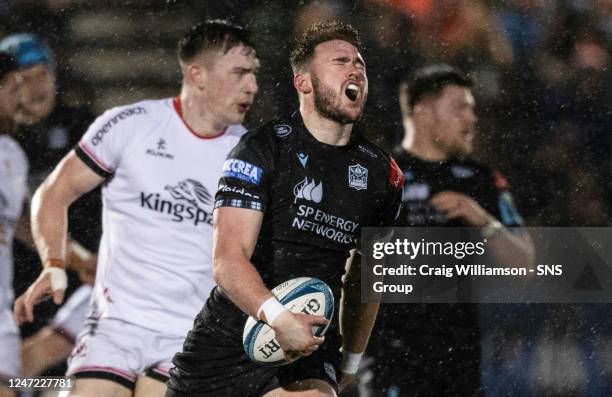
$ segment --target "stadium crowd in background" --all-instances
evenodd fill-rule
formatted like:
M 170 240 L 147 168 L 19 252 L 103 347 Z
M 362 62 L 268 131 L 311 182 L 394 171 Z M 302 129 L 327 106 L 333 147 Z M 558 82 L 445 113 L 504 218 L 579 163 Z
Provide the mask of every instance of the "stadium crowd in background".
M 397 89 L 403 76 L 421 66 L 444 62 L 464 70 L 478 82 L 472 89 L 478 103 L 479 133 L 475 136 L 475 157 L 504 173 L 512 184 L 515 201 L 528 226 L 609 226 L 612 220 L 612 141 L 609 134 L 612 123 L 612 1 L 550 0 L 412 0 L 305 1 L 290 7 L 285 0 L 270 0 L 263 2 L 224 1 L 167 3 L 150 9 L 135 2 L 114 8 L 71 0 L 13 0 L 0 4 L 0 36 L 26 31 L 38 34 L 54 49 L 59 101 L 99 110 L 103 93 L 124 82 L 101 81 L 74 68 L 76 17 L 102 10 L 137 19 L 139 9 L 143 15 L 155 14 L 159 21 L 180 19 L 185 14 L 200 17 L 231 17 L 249 26 L 259 43 L 258 54 L 263 63 L 258 81 L 260 93 L 245 125 L 256 127 L 261 121 L 294 108 L 298 101 L 290 84 L 281 83 L 290 79 L 289 52 L 293 41 L 289 40 L 315 21 L 339 19 L 361 27 L 370 83 L 370 96 L 365 111 L 365 135 L 390 150 L 403 135 Z M 550 305 L 531 309 L 543 318 L 533 335 L 517 334 L 517 339 L 532 342 L 531 351 L 533 374 L 514 382 L 528 384 L 527 389 L 563 393 L 609 393 L 611 371 L 610 356 L 602 347 L 610 344 L 609 325 L 593 319 L 607 316 L 608 307 Z M 105 45 L 129 53 L 147 45 L 173 52 L 158 30 L 165 25 L 142 27 L 142 31 L 100 44 L 94 48 L 103 59 Z M 24 143 L 29 158 L 42 160 L 53 147 L 49 141 L 35 147 Z M 17 270 L 33 266 L 30 260 L 17 253 Z M 493 373 L 513 370 L 493 357 Z M 512 352 L 525 346 L 502 344 L 498 351 Z M 149 61 L 153 66 L 164 67 L 152 51 Z M 42 310 L 49 319 L 53 309 L 51 304 Z M 29 283 L 21 281 L 14 288 L 23 291 Z M 129 102 L 116 95 L 114 106 Z M 133 78 L 151 84 L 146 74 Z

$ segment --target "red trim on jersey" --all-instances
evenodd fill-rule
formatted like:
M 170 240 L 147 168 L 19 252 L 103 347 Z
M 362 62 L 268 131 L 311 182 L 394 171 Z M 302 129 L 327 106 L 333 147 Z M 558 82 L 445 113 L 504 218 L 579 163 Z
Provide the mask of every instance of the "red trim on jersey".
M 392 157 L 390 157 L 390 171 L 388 180 L 391 185 L 397 190 L 401 189 L 404 184 L 404 177 L 402 171 L 398 165 Z
M 152 369 L 152 371 L 158 373 L 162 375 L 168 376 L 169 374 L 169 369 L 164 368 L 160 367 L 156 367 Z
M 104 171 L 110 174 L 114 173 L 113 172 L 110 167 L 107 166 L 103 161 L 98 158 L 94 152 L 90 149 L 88 147 L 85 142 L 81 141 L 80 143 L 79 141 L 79 146 L 91 159 L 93 161 Z
M 505 176 L 500 172 L 498 170 L 494 170 L 493 173 L 494 181 L 495 185 L 498 190 L 507 190 L 509 185 L 507 180 Z
M 173 106 L 178 115 L 188 130 L 196 137 L 200 139 L 214 139 L 224 135 L 227 130 L 227 127 L 217 134 L 212 136 L 203 136 L 199 135 L 188 125 L 186 121 L 183 117 L 182 108 L 180 97 L 176 97 L 172 100 Z

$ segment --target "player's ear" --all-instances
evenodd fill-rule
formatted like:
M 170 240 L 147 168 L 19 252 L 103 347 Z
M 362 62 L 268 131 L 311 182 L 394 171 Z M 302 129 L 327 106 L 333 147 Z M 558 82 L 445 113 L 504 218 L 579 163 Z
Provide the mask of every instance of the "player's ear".
M 207 76 L 207 72 L 206 68 L 202 65 L 195 63 L 190 63 L 185 66 L 185 78 L 189 84 L 200 89 L 204 89 L 206 85 Z
M 294 86 L 298 92 L 304 94 L 308 94 L 312 92 L 312 83 L 310 78 L 310 74 L 306 73 L 297 73 L 293 77 Z

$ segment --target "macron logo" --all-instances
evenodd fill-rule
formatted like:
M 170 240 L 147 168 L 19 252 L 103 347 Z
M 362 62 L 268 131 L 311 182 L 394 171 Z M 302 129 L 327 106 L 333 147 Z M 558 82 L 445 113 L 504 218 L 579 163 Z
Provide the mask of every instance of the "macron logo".
M 236 178 L 256 185 L 260 184 L 263 173 L 262 169 L 245 161 L 237 159 L 227 159 L 223 166 L 223 177 Z

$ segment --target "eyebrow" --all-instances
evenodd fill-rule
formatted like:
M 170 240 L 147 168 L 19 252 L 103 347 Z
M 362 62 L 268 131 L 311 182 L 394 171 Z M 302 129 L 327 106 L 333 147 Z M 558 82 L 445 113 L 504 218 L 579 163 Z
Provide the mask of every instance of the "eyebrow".
M 260 70 L 260 66 L 258 65 L 254 67 L 234 67 L 233 70 L 235 72 L 247 73 L 252 72 L 256 73 Z
M 347 56 L 339 56 L 334 58 L 333 57 L 332 61 L 349 62 L 351 62 L 351 57 Z M 365 62 L 361 57 L 357 57 L 356 62 L 357 63 L 363 65 L 365 68 Z

